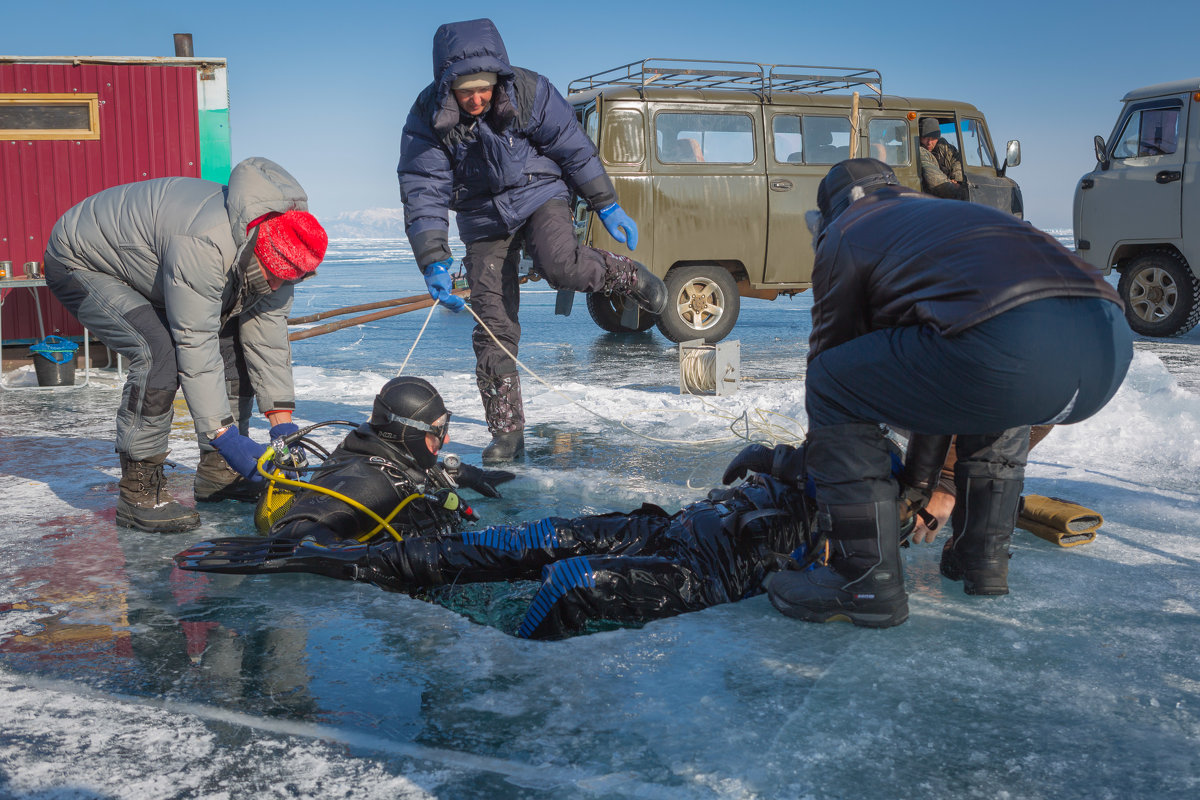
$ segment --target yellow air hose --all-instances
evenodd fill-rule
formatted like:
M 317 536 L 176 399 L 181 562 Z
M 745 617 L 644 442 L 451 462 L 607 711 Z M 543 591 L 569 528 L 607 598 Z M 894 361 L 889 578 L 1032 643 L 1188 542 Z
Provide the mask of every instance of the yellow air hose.
M 372 531 L 357 538 L 357 541 L 366 542 L 380 531 L 385 530 L 397 541 L 402 541 L 403 538 L 389 523 L 403 507 L 413 500 L 425 496 L 419 493 L 414 493 L 405 498 L 385 519 L 381 517 L 369 508 L 355 500 L 331 489 L 308 482 L 287 478 L 278 468 L 274 474 L 266 472 L 265 464 L 275 457 L 275 448 L 269 445 L 256 464 L 257 471 L 268 481 L 299 489 L 312 490 L 332 497 L 364 513 L 379 524 Z

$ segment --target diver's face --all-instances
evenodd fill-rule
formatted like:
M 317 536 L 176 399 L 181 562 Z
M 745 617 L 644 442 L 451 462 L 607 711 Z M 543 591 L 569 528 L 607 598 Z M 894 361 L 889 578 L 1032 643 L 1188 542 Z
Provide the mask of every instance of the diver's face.
M 443 445 L 449 441 L 448 427 L 445 427 L 443 436 L 440 439 L 435 433 L 425 433 L 425 441 L 427 448 L 432 455 L 437 455 Z M 432 426 L 437 427 L 448 426 L 450 415 L 448 412 L 438 419 Z
M 920 139 L 921 146 L 928 151 L 932 152 L 940 139 L 940 135 L 930 135 Z
M 482 88 L 460 89 L 453 90 L 456 100 L 463 111 L 472 116 L 477 116 L 485 112 L 491 102 L 493 94 L 493 87 L 489 86 Z

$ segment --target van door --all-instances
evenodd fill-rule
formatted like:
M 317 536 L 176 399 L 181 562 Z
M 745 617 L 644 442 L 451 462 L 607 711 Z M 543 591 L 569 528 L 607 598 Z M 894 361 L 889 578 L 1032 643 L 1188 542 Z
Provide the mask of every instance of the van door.
M 1181 232 L 1181 192 L 1184 163 L 1184 103 L 1179 96 L 1132 103 L 1125 108 L 1106 147 L 1110 168 L 1094 170 L 1080 186 L 1081 219 L 1086 220 L 1087 229 L 1077 234 L 1080 238 L 1090 240 L 1097 259 L 1109 260 L 1116 244 L 1111 232 L 1129 231 L 1128 239 L 1159 241 L 1179 239 Z
M 1015 182 L 1011 179 L 998 174 L 997 161 L 990 137 L 982 117 L 959 117 L 960 151 L 963 163 L 964 177 L 969 185 L 969 200 L 1023 217 L 1023 209 L 1019 191 Z
M 672 265 L 684 262 L 711 264 L 723 261 L 743 263 L 755 282 L 765 257 L 766 224 L 765 171 L 763 167 L 760 105 L 740 107 L 722 104 L 720 113 L 706 106 L 664 103 L 653 109 L 651 180 L 654 272 L 662 276 Z
M 848 117 L 808 113 L 801 115 L 798 109 L 777 109 L 765 105 L 767 144 L 767 182 L 768 232 L 765 272 L 761 279 L 763 284 L 806 286 L 810 284 L 814 257 L 811 238 L 804 219 L 805 211 L 817 209 L 816 197 L 818 185 L 832 165 L 849 157 L 850 121 Z

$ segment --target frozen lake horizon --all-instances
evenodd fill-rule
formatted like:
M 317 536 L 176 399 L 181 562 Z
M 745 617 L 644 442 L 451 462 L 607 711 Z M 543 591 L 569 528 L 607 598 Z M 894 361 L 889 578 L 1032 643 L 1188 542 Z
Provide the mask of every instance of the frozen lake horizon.
M 941 542 L 904 551 L 911 618 L 898 628 L 880 631 L 786 620 L 761 597 L 645 625 L 553 642 L 522 641 L 439 606 L 369 587 L 308 576 L 208 576 L 175 570 L 170 556 L 200 539 L 251 532 L 250 507 L 230 503 L 201 507 L 203 527 L 184 534 L 153 535 L 114 526 L 117 462 L 110 440 L 119 387 L 107 373 L 86 388 L 0 393 L 0 756 L 0 798 L 326 797 L 453 798 L 1193 798 L 1200 786 L 1200 330 L 1171 341 L 1139 340 L 1128 379 L 1109 406 L 1090 421 L 1056 430 L 1031 455 L 1026 492 L 1069 498 L 1105 515 L 1093 544 L 1063 550 L 1020 530 L 1014 536 L 1010 596 L 974 599 L 937 573 Z M 725 437 L 729 418 L 766 409 L 798 439 L 803 433 L 803 375 L 811 300 L 744 301 L 738 327 L 744 383 L 725 398 L 679 396 L 676 349 L 657 332 L 626 336 L 600 332 L 578 296 L 572 317 L 553 316 L 554 294 L 533 283 L 522 294 L 522 360 L 557 391 L 524 374 L 529 454 L 499 499 L 473 502 L 486 524 L 634 508 L 646 500 L 674 510 L 712 487 L 741 441 Z M 427 316 L 419 311 L 295 343 L 298 418 L 307 421 L 366 418 L 375 390 L 398 370 Z M 298 291 L 294 315 L 425 291 L 405 242 L 335 240 L 326 266 Z M 469 316 L 437 310 L 404 371 L 436 384 L 454 415 L 448 450 L 475 464 L 488 437 L 474 383 Z M 176 419 L 171 486 L 188 500 L 197 455 L 189 419 Z M 265 442 L 266 422 L 258 418 L 252 435 Z

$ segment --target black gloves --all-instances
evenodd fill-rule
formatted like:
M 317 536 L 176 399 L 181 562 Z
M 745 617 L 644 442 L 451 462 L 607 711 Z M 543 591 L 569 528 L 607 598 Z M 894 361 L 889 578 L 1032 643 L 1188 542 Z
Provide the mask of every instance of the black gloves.
M 730 484 L 736 480 L 742 479 L 751 471 L 767 475 L 802 489 L 805 480 L 804 449 L 785 445 L 776 445 L 773 449 L 759 444 L 751 444 L 742 450 L 728 465 L 722 478 L 723 484 Z
M 471 489 L 488 498 L 499 498 L 502 496 L 495 486 L 514 479 L 516 474 L 508 471 L 483 469 L 462 462 L 452 474 L 457 484 L 461 487 Z
M 773 450 L 760 444 L 751 444 L 743 449 L 728 465 L 722 477 L 722 483 L 727 485 L 745 478 L 750 471 L 766 474 L 770 474 L 774 456 Z

